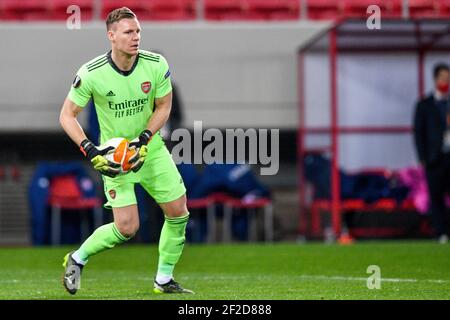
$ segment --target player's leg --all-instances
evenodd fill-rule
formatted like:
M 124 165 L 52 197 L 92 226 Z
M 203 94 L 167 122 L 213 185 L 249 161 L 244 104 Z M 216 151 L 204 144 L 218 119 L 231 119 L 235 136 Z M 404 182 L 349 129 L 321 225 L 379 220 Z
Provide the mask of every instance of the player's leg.
M 139 221 L 137 205 L 131 205 L 123 207 L 117 207 L 112 209 L 115 221 L 102 226 L 95 230 L 93 234 L 86 240 L 74 254 L 74 258 L 84 264 L 86 263 L 91 256 L 111 248 L 132 238 L 138 229 L 139 227 Z
M 173 278 L 173 273 L 175 266 L 179 260 L 183 251 L 185 240 L 185 234 L 186 226 L 188 221 L 189 215 L 186 205 L 186 197 L 185 194 L 173 201 L 159 204 L 165 215 L 165 221 L 161 231 L 159 246 L 159 258 L 157 276 L 156 274 L 154 293 L 193 293 L 192 291 L 182 288 Z
M 111 248 L 128 240 L 133 236 L 139 227 L 139 220 L 138 213 L 134 191 L 134 184 L 130 183 L 112 186 L 105 181 L 105 189 L 108 200 L 106 207 L 112 208 L 114 216 L 114 222 L 102 226 L 96 229 L 91 236 L 89 236 L 77 250 L 69 253 L 65 256 L 63 265 L 65 269 L 63 277 L 63 285 L 69 293 L 75 294 L 80 287 L 80 281 L 82 269 L 91 256 Z
M 165 147 L 163 147 L 150 153 L 150 157 L 141 169 L 143 178 L 140 183 L 148 193 L 152 196 L 162 209 L 165 215 L 165 221 L 160 234 L 158 271 L 155 281 L 155 292 L 162 293 L 172 293 L 193 292 L 185 289 L 173 280 L 173 272 L 176 265 L 180 258 L 184 247 L 186 226 L 188 221 L 189 215 L 186 205 L 186 190 L 181 177 L 174 163 L 170 154 Z

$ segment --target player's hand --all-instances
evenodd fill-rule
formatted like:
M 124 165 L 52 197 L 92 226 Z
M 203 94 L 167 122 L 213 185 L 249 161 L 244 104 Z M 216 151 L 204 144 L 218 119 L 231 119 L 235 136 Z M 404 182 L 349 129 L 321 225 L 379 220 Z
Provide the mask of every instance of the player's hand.
M 94 169 L 98 170 L 102 174 L 113 178 L 120 173 L 120 165 L 109 161 L 104 157 L 108 152 L 114 149 L 112 146 L 102 149 L 97 148 L 90 140 L 86 139 L 81 142 L 80 147 L 81 152 L 90 160 L 93 165 Z
M 146 129 L 136 138 L 131 141 L 129 145 L 130 148 L 134 147 L 137 149 L 138 149 L 145 145 L 145 146 L 149 143 L 151 139 L 153 134 L 152 133 L 150 130 Z
M 147 145 L 151 139 L 153 133 L 149 130 L 144 130 L 139 136 L 130 142 L 129 148 L 136 151 L 135 155 L 128 160 L 131 165 L 131 171 L 136 172 L 141 168 L 145 161 L 146 157 L 148 153 L 148 149 Z
M 136 172 L 141 168 L 145 161 L 146 157 L 148 153 L 148 147 L 145 145 L 143 145 L 138 149 L 135 150 L 137 151 L 135 155 L 129 159 L 129 163 L 131 164 L 131 168 L 130 169 L 134 172 Z M 135 148 L 134 145 L 133 148 Z

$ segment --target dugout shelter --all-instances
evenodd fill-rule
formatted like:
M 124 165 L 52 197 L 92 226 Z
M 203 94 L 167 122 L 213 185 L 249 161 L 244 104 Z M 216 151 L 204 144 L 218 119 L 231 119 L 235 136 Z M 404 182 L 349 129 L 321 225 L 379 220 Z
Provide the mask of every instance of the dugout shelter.
M 383 143 L 372 145 L 369 141 L 373 136 L 384 137 L 392 141 L 400 138 L 398 146 L 407 144 L 409 161 L 414 161 L 412 129 L 412 111 L 414 103 L 432 87 L 431 64 L 446 57 L 450 51 L 450 21 L 446 19 L 396 19 L 382 19 L 379 29 L 370 29 L 366 19 L 347 19 L 339 20 L 329 28 L 298 49 L 298 108 L 299 124 L 297 134 L 297 146 L 299 194 L 299 235 L 320 234 L 320 211 L 330 212 L 332 230 L 336 238 L 342 237 L 342 216 L 348 209 L 369 210 L 374 208 L 388 212 L 411 209 L 411 204 L 398 204 L 388 201 L 382 201 L 370 205 L 341 199 L 339 169 L 345 162 L 346 142 L 357 136 L 361 140 L 359 152 L 364 153 L 378 148 L 377 152 L 383 157 L 383 153 L 397 146 L 386 147 Z M 303 162 L 307 154 L 312 152 L 321 152 L 329 155 L 331 166 L 330 199 L 311 199 L 303 171 Z M 359 66 L 353 69 L 349 67 L 348 61 L 358 61 Z M 395 158 L 404 153 L 400 146 L 398 151 L 391 152 Z M 323 86 L 323 90 L 314 92 L 314 88 Z M 382 107 L 386 104 L 392 104 L 389 109 Z M 398 79 L 407 70 L 408 75 Z M 354 83 L 350 91 L 348 83 Z M 402 100 L 401 94 L 406 90 L 403 97 L 408 97 Z M 367 167 L 363 162 L 360 168 Z M 353 106 L 358 99 L 357 108 Z M 395 116 L 389 117 L 390 111 Z M 390 99 L 390 92 L 394 98 Z

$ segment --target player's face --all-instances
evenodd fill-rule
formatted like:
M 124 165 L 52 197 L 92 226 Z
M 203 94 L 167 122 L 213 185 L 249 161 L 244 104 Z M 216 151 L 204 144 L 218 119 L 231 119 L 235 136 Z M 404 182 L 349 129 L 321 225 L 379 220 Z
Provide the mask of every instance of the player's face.
M 108 36 L 111 42 L 113 47 L 117 50 L 131 56 L 137 55 L 138 53 L 140 38 L 140 33 L 141 29 L 138 20 L 134 18 L 135 19 L 123 19 L 113 24 L 111 29 L 108 32 Z
M 445 70 L 441 70 L 437 75 L 437 76 L 435 80 L 436 87 L 439 88 L 439 87 L 448 85 L 450 82 L 450 75 L 449 71 Z

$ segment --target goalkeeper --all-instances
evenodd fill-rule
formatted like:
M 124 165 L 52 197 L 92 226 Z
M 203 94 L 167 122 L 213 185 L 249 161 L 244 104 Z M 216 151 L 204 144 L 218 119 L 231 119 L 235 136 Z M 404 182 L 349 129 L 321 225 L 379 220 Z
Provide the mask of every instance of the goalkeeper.
M 92 256 L 129 240 L 139 229 L 139 218 L 136 198 L 134 192 L 134 184 L 140 183 L 160 206 L 165 215 L 165 221 L 160 235 L 158 268 L 153 287 L 154 293 L 192 293 L 174 280 L 173 271 L 182 253 L 185 241 L 185 230 L 189 215 L 186 205 L 186 190 L 181 177 L 159 133 L 160 129 L 168 119 L 171 110 L 172 92 L 169 67 L 164 57 L 158 54 L 147 51 L 139 50 L 140 34 L 140 25 L 134 13 L 124 6 L 109 13 L 106 20 L 107 34 L 112 46 L 112 50 L 84 64 L 79 70 L 61 110 L 60 123 L 64 130 L 79 147 L 84 155 L 103 176 L 105 194 L 107 198 L 106 208 L 112 208 L 114 222 L 100 227 L 93 232 L 78 249 L 67 254 L 64 258 L 64 268 L 63 285 L 69 293 L 75 294 L 80 287 L 80 279 L 83 268 Z M 89 141 L 78 122 L 77 117 L 92 97 L 94 102 L 99 122 L 101 144 L 114 137 L 125 137 L 131 141 L 130 146 L 136 149 L 137 155 L 130 160 L 132 172 L 118 176 L 119 170 L 116 164 L 108 162 L 104 156 L 108 150 L 102 150 Z

